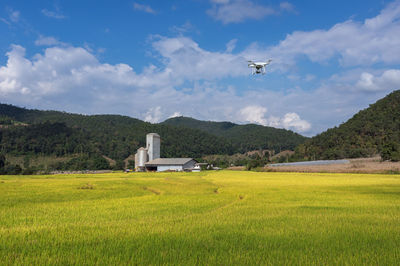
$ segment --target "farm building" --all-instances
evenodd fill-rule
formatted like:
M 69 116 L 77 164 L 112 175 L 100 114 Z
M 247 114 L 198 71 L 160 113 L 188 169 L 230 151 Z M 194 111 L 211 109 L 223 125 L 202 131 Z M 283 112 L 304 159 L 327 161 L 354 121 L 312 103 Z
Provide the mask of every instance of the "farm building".
M 151 171 L 182 171 L 195 169 L 196 163 L 197 163 L 194 159 L 190 158 L 160 158 L 147 162 L 145 165 L 146 170 Z
M 161 140 L 160 136 L 156 133 L 150 133 L 146 135 L 146 148 L 142 147 L 138 149 L 135 155 L 135 170 L 138 171 L 195 171 L 199 171 L 200 167 L 194 159 L 190 158 L 160 158 L 160 148 Z

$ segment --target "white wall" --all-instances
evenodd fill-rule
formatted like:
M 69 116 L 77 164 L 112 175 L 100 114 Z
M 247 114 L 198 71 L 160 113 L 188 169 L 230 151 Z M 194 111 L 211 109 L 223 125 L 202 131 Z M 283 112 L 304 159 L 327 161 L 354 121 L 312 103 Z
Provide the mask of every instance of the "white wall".
M 164 165 L 162 166 L 158 166 L 157 169 L 158 172 L 165 171 L 183 171 L 183 170 L 182 166 L 172 165 Z
M 185 169 L 189 168 L 193 168 L 195 165 L 196 163 L 193 159 L 182 166 L 180 165 L 166 165 L 158 166 L 157 169 L 158 172 L 165 171 L 183 171 Z

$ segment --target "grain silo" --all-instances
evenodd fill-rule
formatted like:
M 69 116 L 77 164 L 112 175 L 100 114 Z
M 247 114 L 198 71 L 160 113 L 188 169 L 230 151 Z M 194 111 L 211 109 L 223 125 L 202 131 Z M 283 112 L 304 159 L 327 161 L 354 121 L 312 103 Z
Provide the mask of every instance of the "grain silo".
M 156 133 L 150 133 L 146 135 L 146 144 L 148 156 L 148 161 L 152 161 L 152 160 L 160 158 L 160 136 Z
M 148 160 L 147 151 L 148 150 L 142 147 L 138 149 L 136 154 L 135 155 L 135 165 L 136 171 L 144 171 L 145 169 L 145 164 Z

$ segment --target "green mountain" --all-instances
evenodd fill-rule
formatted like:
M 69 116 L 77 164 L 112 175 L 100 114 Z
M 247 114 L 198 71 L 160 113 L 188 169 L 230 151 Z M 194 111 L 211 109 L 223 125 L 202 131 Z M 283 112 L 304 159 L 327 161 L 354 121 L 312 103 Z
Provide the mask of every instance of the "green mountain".
M 205 155 L 216 154 L 232 154 L 238 152 L 244 152 L 256 149 L 293 149 L 299 144 L 303 142 L 306 138 L 290 131 L 254 125 L 238 125 L 231 123 L 207 122 L 186 118 L 185 119 L 194 123 L 190 126 L 173 125 L 172 121 L 182 121 L 182 118 L 171 119 L 159 124 L 152 124 L 130 117 L 118 115 L 84 115 L 53 111 L 31 110 L 5 104 L 0 104 L 0 153 L 16 156 L 35 155 L 69 156 L 75 154 L 91 154 L 104 155 L 112 159 L 120 161 L 135 153 L 138 148 L 145 145 L 145 135 L 150 132 L 158 132 L 162 138 L 161 157 L 188 157 L 199 158 Z M 196 124 L 201 125 L 203 128 L 195 127 Z
M 182 129 L 166 125 L 152 124 L 136 119 L 125 116 L 115 115 L 85 115 L 71 114 L 63 112 L 31 110 L 4 104 L 0 104 L 0 115 L 6 123 L 0 127 L 0 152 L 4 154 L 22 155 L 31 154 L 51 155 L 62 156 L 79 153 L 95 153 L 104 155 L 115 160 L 122 160 L 135 153 L 138 148 L 145 145 L 145 135 L 150 132 L 158 132 L 162 137 L 162 143 L 161 156 L 166 157 L 192 157 L 197 158 L 209 154 L 232 154 L 234 151 L 230 142 L 224 139 L 206 133 L 191 129 Z
M 297 146 L 305 141 L 307 138 L 289 130 L 275 128 L 252 124 L 240 125 L 229 122 L 224 122 L 202 121 L 186 117 L 176 117 L 165 120 L 162 124 L 167 125 L 178 126 L 176 127 L 195 129 L 204 132 L 227 139 L 233 143 L 234 149 L 242 153 L 253 150 L 265 149 L 272 150 L 279 152 L 281 150 L 292 150 Z
M 337 127 L 328 130 L 308 140 L 296 149 L 296 156 L 300 158 L 305 157 L 311 159 L 328 159 L 351 158 L 372 156 L 381 153 L 390 152 L 398 152 L 400 140 L 400 89 L 391 93 L 365 109 L 359 112 L 346 122 Z

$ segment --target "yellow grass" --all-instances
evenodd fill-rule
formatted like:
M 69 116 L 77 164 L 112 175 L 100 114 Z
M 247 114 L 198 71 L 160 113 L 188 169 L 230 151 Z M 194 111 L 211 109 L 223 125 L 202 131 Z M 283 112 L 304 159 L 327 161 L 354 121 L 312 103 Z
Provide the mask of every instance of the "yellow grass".
M 400 259 L 400 175 L 359 174 L 268 173 L 222 171 L 218 172 L 184 173 L 123 173 L 88 175 L 18 176 L 0 176 L 0 264 L 39 265 L 94 264 L 106 265 L 125 264 L 200 264 L 204 265 L 263 264 L 334 264 L 395 265 Z

